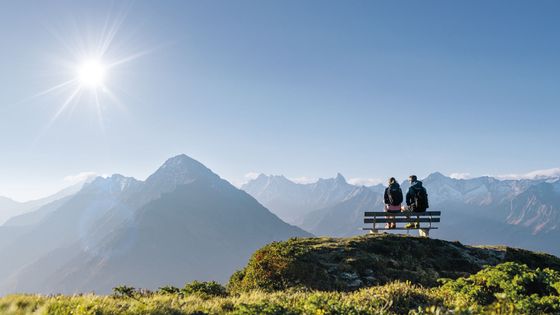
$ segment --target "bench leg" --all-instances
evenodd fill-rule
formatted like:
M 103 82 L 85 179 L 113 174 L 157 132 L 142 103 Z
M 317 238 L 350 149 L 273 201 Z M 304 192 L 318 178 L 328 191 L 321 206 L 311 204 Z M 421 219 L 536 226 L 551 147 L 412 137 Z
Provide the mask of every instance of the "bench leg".
M 429 229 L 423 228 L 421 228 L 417 231 L 419 231 L 419 236 L 424 237 L 429 237 Z

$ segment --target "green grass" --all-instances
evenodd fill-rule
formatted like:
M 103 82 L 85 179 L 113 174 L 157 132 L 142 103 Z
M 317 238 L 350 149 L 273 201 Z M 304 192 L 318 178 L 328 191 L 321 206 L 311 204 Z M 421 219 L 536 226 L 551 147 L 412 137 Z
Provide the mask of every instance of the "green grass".
M 383 285 L 364 288 L 351 292 L 317 291 L 290 289 L 282 291 L 267 292 L 259 290 L 237 293 L 227 293 L 215 283 L 196 282 L 188 284 L 182 289 L 168 287 L 155 293 L 122 287 L 116 288 L 114 294 L 109 296 L 87 295 L 65 296 L 13 295 L 0 298 L 0 315 L 83 314 L 107 315 L 126 314 L 282 314 L 417 314 L 560 314 L 560 272 L 550 269 L 530 268 L 526 265 L 509 262 L 500 265 L 488 267 L 473 275 L 455 280 L 445 279 L 440 280 L 442 285 L 430 288 L 424 287 L 407 282 L 394 282 Z
M 160 288 L 155 292 L 124 286 L 115 287 L 112 295 L 80 295 L 70 296 L 12 295 L 0 298 L 0 314 L 4 315 L 129 314 L 167 315 L 182 314 L 335 314 L 407 314 L 411 315 L 430 314 L 560 314 L 560 259 L 550 255 L 505 247 L 472 247 L 453 242 L 399 235 L 370 235 L 350 238 L 305 238 L 271 243 L 255 252 L 244 269 L 233 274 L 227 288 L 215 282 L 191 282 L 180 288 L 169 286 Z
M 193 294 L 189 295 L 175 294 L 148 294 L 125 297 L 88 295 L 76 296 L 57 296 L 51 297 L 32 295 L 12 295 L 0 299 L 0 313 L 8 315 L 39 314 L 148 314 L 406 314 L 411 309 L 419 306 L 440 305 L 443 300 L 433 294 L 427 289 L 407 283 L 396 283 L 364 289 L 352 293 L 336 292 L 305 292 L 297 291 L 271 292 L 254 291 L 221 297 Z

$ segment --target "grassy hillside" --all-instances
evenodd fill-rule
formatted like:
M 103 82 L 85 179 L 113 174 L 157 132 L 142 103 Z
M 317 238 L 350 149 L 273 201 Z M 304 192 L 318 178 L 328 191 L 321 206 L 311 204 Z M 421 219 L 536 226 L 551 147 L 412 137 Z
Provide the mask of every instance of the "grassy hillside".
M 326 314 L 507 314 L 560 314 L 560 260 L 553 256 L 502 247 L 466 247 L 456 243 L 402 236 L 381 235 L 340 239 L 320 238 L 292 239 L 288 241 L 269 244 L 255 253 L 244 270 L 234 274 L 227 288 L 215 282 L 192 282 L 182 288 L 164 287 L 154 292 L 123 286 L 115 288 L 113 295 L 101 296 L 92 294 L 71 296 L 12 295 L 0 298 L 0 314 L 12 315 L 77 314 L 113 315 L 120 314 Z M 385 283 L 371 285 L 362 283 L 360 288 L 348 284 L 362 280 L 362 274 Z M 358 277 L 348 275 L 356 272 Z
M 560 270 L 560 259 L 551 255 L 500 246 L 488 247 L 477 247 L 465 246 L 458 242 L 451 242 L 440 240 L 402 235 L 384 234 L 372 234 L 350 238 L 295 238 L 287 241 L 271 243 L 255 252 L 244 269 L 234 274 L 230 280 L 229 287 L 232 292 L 246 291 L 256 289 L 270 291 L 297 288 L 332 291 L 350 291 L 365 287 L 383 284 L 397 280 L 410 282 L 428 287 L 437 286 L 439 278 L 457 278 L 479 272 L 485 265 L 496 265 L 508 261 L 521 263 L 533 268 L 548 267 Z
M 426 288 L 406 282 L 397 282 L 362 289 L 352 292 L 331 292 L 291 290 L 273 292 L 253 291 L 237 294 L 226 293 L 224 288 L 216 290 L 217 284 L 199 283 L 187 285 L 183 290 L 167 287 L 153 293 L 121 287 L 111 296 L 84 295 L 80 296 L 56 296 L 16 295 L 0 298 L 0 314 L 12 315 L 35 314 L 89 314 L 93 315 L 142 314 L 271 314 L 460 314 L 558 314 L 560 310 L 560 272 L 550 269 L 532 269 L 522 264 L 510 262 L 487 268 L 471 276 L 455 280 L 443 279 L 440 287 Z M 209 286 L 213 290 L 206 290 Z

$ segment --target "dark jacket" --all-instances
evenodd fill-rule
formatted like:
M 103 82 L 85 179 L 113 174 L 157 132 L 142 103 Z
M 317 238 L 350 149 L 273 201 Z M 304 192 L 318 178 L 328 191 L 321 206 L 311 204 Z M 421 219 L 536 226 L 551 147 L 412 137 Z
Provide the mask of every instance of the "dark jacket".
M 402 202 L 403 198 L 402 189 L 401 191 L 400 186 L 399 184 L 395 182 L 385 189 L 384 196 L 384 203 L 386 204 L 390 204 L 389 191 L 391 189 L 398 189 L 400 194 L 400 198 L 397 198 L 402 201 L 397 204 L 399 204 Z
M 414 197 L 416 194 L 417 190 L 422 190 L 426 191 L 426 190 L 423 186 L 421 181 L 417 181 L 413 182 L 408 191 L 406 195 L 406 202 L 407 206 L 411 206 L 414 202 Z M 426 195 L 426 206 L 429 207 L 427 197 L 427 192 Z M 423 211 L 427 209 L 412 209 L 414 210 L 418 210 Z

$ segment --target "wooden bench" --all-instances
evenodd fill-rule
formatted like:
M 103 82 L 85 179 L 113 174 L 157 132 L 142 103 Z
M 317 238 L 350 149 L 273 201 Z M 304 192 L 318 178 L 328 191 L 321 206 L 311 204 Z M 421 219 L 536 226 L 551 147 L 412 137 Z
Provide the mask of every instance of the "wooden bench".
M 365 212 L 364 223 L 374 225 L 370 228 L 363 228 L 363 230 L 368 230 L 372 233 L 377 233 L 384 230 L 419 230 L 419 236 L 428 237 L 430 229 L 437 229 L 439 228 L 433 225 L 440 222 L 441 211 L 412 212 L 406 211 L 396 213 L 384 212 Z M 416 223 L 417 221 L 419 223 L 419 227 L 410 228 L 406 228 L 403 226 L 399 227 L 398 223 Z M 396 228 L 388 229 L 385 225 L 391 222 L 397 223 Z M 381 224 L 381 227 L 377 226 Z

